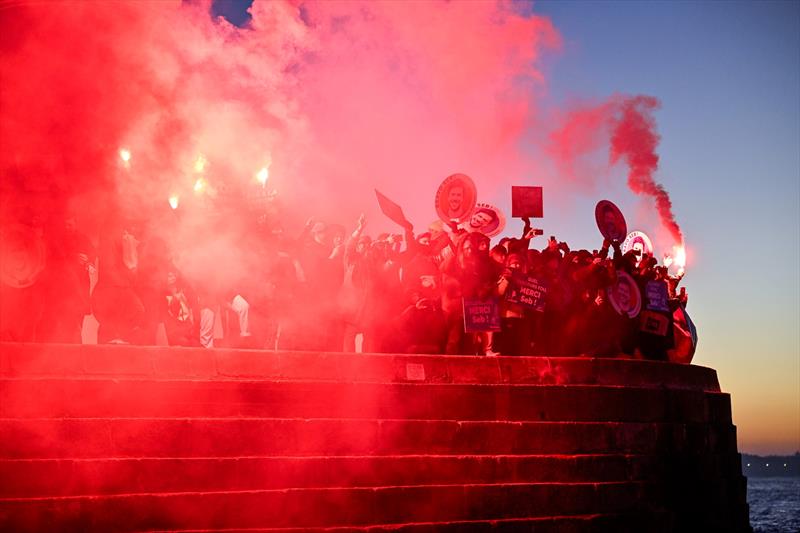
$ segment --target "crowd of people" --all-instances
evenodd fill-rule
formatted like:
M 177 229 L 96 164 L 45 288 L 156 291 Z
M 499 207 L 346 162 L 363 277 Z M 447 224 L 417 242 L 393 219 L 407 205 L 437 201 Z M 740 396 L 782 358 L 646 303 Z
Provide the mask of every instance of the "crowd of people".
M 47 303 L 41 314 L 35 340 L 47 342 L 79 342 L 83 316 L 92 313 L 99 324 L 98 343 L 156 344 L 159 331 L 164 331 L 169 345 L 325 351 L 486 355 L 612 356 L 625 354 L 665 361 L 676 347 L 673 332 L 675 311 L 686 306 L 686 291 L 677 289 L 681 276 L 673 276 L 652 256 L 634 249 L 624 254 L 618 241 L 603 240 L 597 250 L 574 250 L 553 236 L 546 238 L 525 219 L 519 238 L 503 238 L 493 245 L 487 236 L 452 223 L 438 223 L 417 233 L 409 223 L 397 234 L 367 235 L 367 221 L 363 215 L 349 228 L 310 219 L 298 236 L 290 238 L 272 230 L 263 219 L 239 244 L 249 257 L 245 273 L 219 284 L 184 276 L 174 261 L 175 253 L 155 229 L 123 221 L 102 227 L 97 247 L 76 229 L 74 217 L 66 220 L 57 239 L 48 240 L 49 276 L 42 281 Z M 656 309 L 665 323 L 660 329 L 644 327 L 654 312 L 624 312 L 613 300 L 631 297 L 620 276 L 629 276 L 637 286 L 642 309 Z M 465 321 L 465 310 L 469 302 L 490 302 L 488 309 L 499 320 L 482 329 Z M 649 305 L 650 282 L 661 282 L 666 296 L 661 308 Z M 535 302 L 519 298 L 519 288 L 534 279 L 540 289 Z

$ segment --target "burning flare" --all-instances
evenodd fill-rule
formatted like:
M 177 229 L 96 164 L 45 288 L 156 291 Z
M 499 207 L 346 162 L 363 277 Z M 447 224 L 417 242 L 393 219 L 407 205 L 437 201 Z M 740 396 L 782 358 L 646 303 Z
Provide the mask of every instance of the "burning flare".
M 674 263 L 677 267 L 677 273 L 680 277 L 685 273 L 686 259 L 686 250 L 684 245 L 680 244 L 673 247 L 673 255 Z
M 168 200 L 170 207 L 174 210 L 178 208 L 179 202 L 179 196 L 177 195 L 171 195 Z
M 266 184 L 269 178 L 269 171 L 268 167 L 263 167 L 263 168 L 259 170 L 256 176 L 257 181 L 264 187 Z
M 123 163 L 128 164 L 131 158 L 131 152 L 127 149 L 122 147 L 119 151 L 119 156 Z
M 207 160 L 201 153 L 196 160 L 194 164 L 194 171 L 197 173 L 202 173 L 205 169 L 207 162 Z
M 672 254 L 665 254 L 663 260 L 663 264 L 668 268 L 674 265 L 676 266 L 678 276 L 682 276 L 685 274 L 686 258 L 686 251 L 684 243 L 673 246 Z
M 206 180 L 201 177 L 196 180 L 194 185 L 193 188 L 194 192 L 199 194 L 205 191 L 207 187 L 207 183 Z

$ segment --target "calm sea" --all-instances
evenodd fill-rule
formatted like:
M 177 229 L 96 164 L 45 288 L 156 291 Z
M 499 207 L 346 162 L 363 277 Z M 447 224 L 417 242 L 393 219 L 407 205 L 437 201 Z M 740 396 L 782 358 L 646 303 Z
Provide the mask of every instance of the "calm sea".
M 800 533 L 800 477 L 749 477 L 747 481 L 747 497 L 750 508 L 751 525 L 756 533 Z

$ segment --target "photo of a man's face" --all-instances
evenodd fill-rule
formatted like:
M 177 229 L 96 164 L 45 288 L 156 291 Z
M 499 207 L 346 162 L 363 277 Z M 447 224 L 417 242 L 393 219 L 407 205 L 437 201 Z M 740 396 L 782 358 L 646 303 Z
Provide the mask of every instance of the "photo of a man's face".
M 451 213 L 461 213 L 463 208 L 464 192 L 463 186 L 457 184 L 451 187 L 448 193 L 448 205 Z
M 469 176 L 462 174 L 453 174 L 444 180 L 437 190 L 435 201 L 435 206 L 440 219 L 447 222 L 453 221 L 464 222 L 473 210 L 475 206 L 477 196 L 474 184 Z
M 491 223 L 495 219 L 492 215 L 486 212 L 481 210 L 474 213 L 470 220 L 470 224 L 473 228 L 478 229 L 482 228 L 486 226 Z
M 626 272 L 617 272 L 618 278 L 616 284 L 609 287 L 607 290 L 610 302 L 616 311 L 621 315 L 633 318 L 637 316 L 641 308 L 641 296 L 639 290 L 634 281 Z
M 595 217 L 598 228 L 603 236 L 607 239 L 611 240 L 624 241 L 627 233 L 627 225 L 623 215 L 613 203 L 604 199 L 596 204 L 595 213 Z

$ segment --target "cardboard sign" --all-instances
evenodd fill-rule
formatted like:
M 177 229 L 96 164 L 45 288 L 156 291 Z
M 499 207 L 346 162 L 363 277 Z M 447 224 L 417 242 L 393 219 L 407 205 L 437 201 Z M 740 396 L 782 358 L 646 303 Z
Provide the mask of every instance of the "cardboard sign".
M 453 221 L 462 222 L 468 218 L 475 207 L 477 197 L 477 193 L 475 185 L 471 178 L 467 175 L 458 173 L 447 177 L 440 185 L 437 191 L 435 199 L 435 206 L 437 213 L 441 220 L 448 222 Z
M 408 222 L 404 215 L 400 206 L 392 201 L 387 197 L 375 189 L 376 196 L 381 210 L 387 217 L 399 225 L 404 226 L 408 225 Z
M 641 309 L 641 295 L 638 286 L 632 277 L 623 271 L 617 271 L 617 284 L 608 287 L 606 291 L 609 300 L 616 312 L 623 316 L 627 315 L 630 319 L 637 316 Z
M 651 240 L 644 232 L 638 231 L 633 231 L 627 235 L 627 236 L 621 247 L 623 254 L 631 250 L 638 250 L 642 254 L 646 253 L 652 256 L 653 254 L 653 248 Z M 641 255 L 639 257 L 641 260 Z
M 501 233 L 505 226 L 505 217 L 500 209 L 489 204 L 483 203 L 477 203 L 468 220 L 462 223 L 460 227 L 469 232 L 480 232 L 488 237 L 492 237 Z
M 462 299 L 464 323 L 464 332 L 479 332 L 500 331 L 501 327 L 500 322 L 498 299 L 481 300 L 464 298 Z
M 522 218 L 526 217 L 535 218 L 543 218 L 543 191 L 542 187 L 534 186 L 512 186 L 512 217 L 517 218 Z
M 534 310 L 542 313 L 545 309 L 547 290 L 546 285 L 533 277 L 524 275 L 514 275 L 505 296 L 508 303 L 517 304 Z
M 669 312 L 669 304 L 668 289 L 666 281 L 648 281 L 645 287 L 646 305 L 647 309 L 652 311 Z
M 46 251 L 44 242 L 34 229 L 26 225 L 20 224 L 10 224 L 0 228 L 0 281 L 6 285 L 17 289 L 29 287 L 35 283 L 44 269 L 46 262 Z
M 623 214 L 615 204 L 607 200 L 602 200 L 597 203 L 595 211 L 595 215 L 597 226 L 604 238 L 621 242 L 626 238 L 627 232 L 627 225 Z
M 643 311 L 640 316 L 640 331 L 659 336 L 666 336 L 668 331 L 669 321 L 669 317 L 657 312 L 649 311 Z

